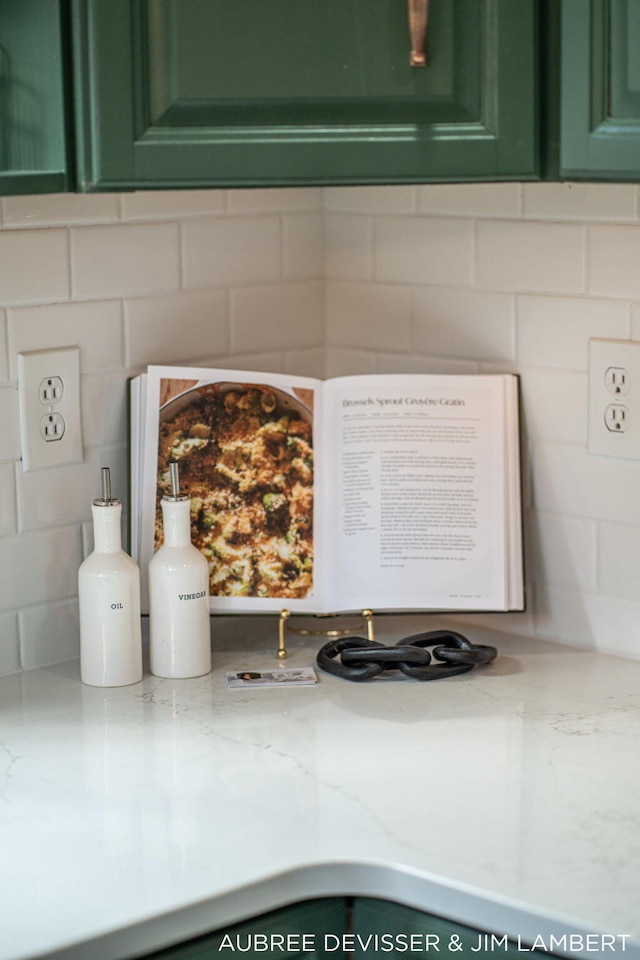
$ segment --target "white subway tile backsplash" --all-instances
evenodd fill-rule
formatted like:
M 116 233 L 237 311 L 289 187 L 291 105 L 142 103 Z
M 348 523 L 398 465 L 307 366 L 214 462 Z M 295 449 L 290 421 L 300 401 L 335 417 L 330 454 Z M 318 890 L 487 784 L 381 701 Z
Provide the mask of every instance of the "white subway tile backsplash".
M 598 582 L 598 591 L 609 596 L 640 602 L 640 526 L 631 526 L 627 524 L 618 524 L 600 523 L 599 528 Z M 640 650 L 640 634 L 637 644 Z
M 417 187 L 409 185 L 391 186 L 376 186 L 328 187 L 325 191 L 325 210 L 333 212 L 343 212 L 374 214 L 410 214 L 416 212 Z
M 209 216 L 213 214 L 224 214 L 226 207 L 225 191 L 215 190 L 170 190 L 168 191 L 143 191 L 123 194 L 121 200 L 122 219 L 126 221 L 133 220 L 171 220 L 195 216 Z
M 587 444 L 588 387 L 587 373 L 525 366 L 517 368 L 520 375 L 523 420 L 529 438 L 572 444 Z
M 420 286 L 413 289 L 413 348 L 419 352 L 481 360 L 515 360 L 515 320 L 514 297 L 508 294 L 498 294 L 434 286 L 428 287 Z
M 411 292 L 408 287 L 401 285 L 329 282 L 326 289 L 326 343 L 330 346 L 361 348 L 380 350 L 394 350 L 408 352 L 411 348 Z
M 280 280 L 282 272 L 281 227 L 279 218 L 274 216 L 256 216 L 197 220 L 186 221 L 183 225 L 183 267 L 184 285 L 188 288 L 202 288 L 225 285 L 260 283 Z
M 267 351 L 277 342 L 285 350 L 320 346 L 324 339 L 321 286 L 319 281 L 296 284 L 278 284 L 234 289 L 231 294 L 231 353 L 236 353 Z
M 418 187 L 417 201 L 419 213 L 471 217 L 503 217 L 510 218 L 519 217 L 521 213 L 521 185 L 517 183 L 470 183 L 466 184 L 429 184 Z
M 584 445 L 565 445 L 557 443 L 538 442 L 533 444 L 532 460 L 534 505 L 537 509 L 572 516 L 636 525 L 640 525 L 640 498 L 637 493 L 640 488 L 640 461 L 625 461 L 623 469 L 619 459 L 590 455 Z
M 125 363 L 127 367 L 200 360 L 202 356 L 227 353 L 229 349 L 229 316 L 228 293 L 224 288 L 200 291 L 186 292 L 175 295 L 127 300 L 125 304 L 125 332 L 126 354 Z
M 480 288 L 518 292 L 537 291 L 576 293 L 583 291 L 585 286 L 584 271 L 585 229 L 577 224 L 551 224 L 542 222 L 506 221 L 479 221 L 477 225 L 477 283 Z
M 640 302 L 631 303 L 631 327 L 630 338 L 634 340 L 640 340 Z
M 324 274 L 323 223 L 320 213 L 289 215 L 283 219 L 283 275 L 286 280 L 320 279 Z
M 532 517 L 528 526 L 531 552 L 531 574 L 535 582 L 544 582 L 574 586 L 586 591 L 596 590 L 597 526 L 596 521 L 537 511 Z
M 123 509 L 127 508 L 128 473 L 126 444 L 127 440 L 127 423 L 121 421 L 120 446 L 85 446 L 83 463 L 24 473 L 20 468 L 17 474 L 20 531 L 36 531 L 55 527 L 61 524 L 79 524 L 92 516 L 90 507 L 93 499 L 100 495 L 100 470 L 102 466 L 110 466 L 113 496 L 123 501 Z
M 67 300 L 69 295 L 68 235 L 66 229 L 51 229 L 36 230 L 13 230 L 3 229 L 0 233 L 0 290 L 4 305 L 15 303 L 29 303 L 52 300 Z
M 589 228 L 588 289 L 592 294 L 633 299 L 640 299 L 640 230 L 638 226 L 612 225 L 594 225 Z
M 18 392 L 16 388 L 7 386 L 8 387 L 0 387 L 0 460 L 17 460 L 21 455 L 18 406 Z
M 79 614 L 77 599 L 71 599 L 43 605 L 34 606 L 21 611 L 19 616 L 20 636 L 20 652 L 23 669 L 32 669 L 78 658 L 80 653 Z
M 155 294 L 177 290 L 180 284 L 179 255 L 179 232 L 177 223 L 137 224 L 114 226 L 75 227 L 71 231 L 71 250 L 73 298 L 90 299 Z
M 283 212 L 305 210 L 322 210 L 322 188 L 306 187 L 292 187 L 290 188 L 245 189 L 231 190 L 227 191 L 227 201 L 229 213 L 252 213 Z
M 0 539 L 0 569 L 4 570 L 0 581 L 0 611 L 11 610 L 64 597 L 73 597 L 77 592 L 77 572 L 81 557 L 80 531 L 78 526 L 65 526 Z
M 475 374 L 479 372 L 478 364 L 472 361 L 457 359 L 451 359 L 415 353 L 376 353 L 375 373 L 410 374 L 418 373 L 437 374 Z
M 365 350 L 352 350 L 344 348 L 328 347 L 327 352 L 327 358 L 326 377 L 333 377 L 346 376 L 360 374 L 369 374 L 377 372 L 376 354 Z
M 127 423 L 128 386 L 129 378 L 124 370 L 107 374 L 90 374 L 81 378 L 81 397 L 82 431 L 85 450 L 92 447 L 116 446 L 126 442 L 126 434 L 123 430 L 123 424 Z
M 15 465 L 14 461 L 0 464 L 0 537 L 9 536 L 17 533 L 17 507 L 16 496 Z
M 579 647 L 596 650 L 633 659 L 640 659 L 640 603 L 588 593 L 573 588 L 547 584 L 536 587 L 536 635 L 541 638 Z
M 437 284 L 455 286 L 468 286 L 472 283 L 473 223 L 463 220 L 421 217 L 384 217 L 377 220 L 375 234 L 375 278 L 382 281 L 419 284 Z
M 532 183 L 523 185 L 523 204 L 525 217 L 552 220 L 583 220 L 634 221 L 637 217 L 637 186 L 628 184 L 555 183 Z
M 572 370 L 587 370 L 589 354 L 588 340 L 593 337 L 616 339 L 627 339 L 630 331 L 628 305 L 621 301 L 589 298 L 530 296 L 518 296 L 516 301 L 517 323 L 517 358 L 521 363 Z
M 4 216 L 4 225 L 8 227 L 23 226 L 36 227 L 56 225 L 66 225 L 85 223 L 102 223 L 118 221 L 119 215 L 118 194 L 96 194 L 86 195 L 70 194 L 30 195 L 7 197 L 3 198 Z
M 640 602 L 630 601 L 598 595 L 586 594 L 583 599 L 584 607 L 595 646 L 599 651 L 633 659 L 640 659 Z M 563 635 L 559 634 L 560 640 L 564 642 Z
M 256 353 L 246 352 L 236 356 L 216 357 L 205 360 L 204 365 L 237 370 L 260 371 L 279 373 L 284 372 L 283 352 Z
M 536 584 L 535 595 L 535 635 L 543 640 L 554 641 L 563 638 L 562 642 L 569 645 L 589 649 L 596 649 L 595 627 L 589 620 L 585 600 L 587 595 L 578 588 L 546 583 Z
M 283 363 L 282 368 L 283 372 L 299 376 L 307 376 L 321 379 L 326 376 L 326 360 L 324 346 L 302 350 L 289 351 L 283 354 Z
M 16 611 L 0 613 L 0 676 L 13 674 L 21 670 L 19 644 L 18 619 Z
M 150 191 L 137 194 L 3 198 L 4 227 L 0 232 L 0 508 L 0 567 L 7 573 L 0 585 L 0 674 L 77 656 L 77 566 L 91 546 L 90 502 L 99 492 L 101 465 L 112 467 L 114 491 L 127 509 L 126 379 L 152 361 L 320 376 L 378 372 L 474 373 L 513 370 L 521 375 L 524 422 L 523 468 L 526 511 L 529 610 L 525 614 L 460 616 L 462 627 L 532 635 L 638 657 L 640 538 L 639 463 L 589 456 L 586 449 L 588 339 L 595 337 L 640 339 L 640 228 L 637 185 L 504 183 L 210 191 Z M 81 348 L 84 464 L 23 474 L 17 439 L 17 352 L 76 344 Z
M 7 325 L 6 311 L 0 307 L 0 383 L 7 381 L 9 378 L 9 363 L 8 348 Z
M 123 361 L 122 305 L 121 300 L 97 300 L 92 301 L 57 304 L 44 304 L 39 306 L 14 308 L 8 311 L 9 327 L 11 374 L 13 380 L 17 378 L 17 353 L 77 345 L 80 349 L 80 363 L 82 373 L 121 368 Z
M 325 276 L 330 279 L 371 280 L 373 276 L 373 221 L 371 217 L 330 214 L 325 217 Z

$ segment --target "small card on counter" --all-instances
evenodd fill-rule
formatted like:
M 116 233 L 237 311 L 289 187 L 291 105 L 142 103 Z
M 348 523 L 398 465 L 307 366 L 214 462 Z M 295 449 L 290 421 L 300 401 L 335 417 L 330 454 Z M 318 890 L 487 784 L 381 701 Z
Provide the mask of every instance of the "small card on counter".
M 314 684 L 318 681 L 313 668 L 283 668 L 272 670 L 226 672 L 225 675 L 228 688 L 241 688 L 261 686 L 293 686 Z

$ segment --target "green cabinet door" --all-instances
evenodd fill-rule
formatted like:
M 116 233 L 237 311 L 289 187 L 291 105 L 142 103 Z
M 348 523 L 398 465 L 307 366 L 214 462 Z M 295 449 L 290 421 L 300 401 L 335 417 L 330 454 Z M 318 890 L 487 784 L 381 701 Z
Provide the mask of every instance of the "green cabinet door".
M 426 68 L 409 66 L 408 0 L 117 0 L 72 0 L 79 189 L 84 191 L 211 186 L 358 183 L 536 178 L 538 174 L 537 73 L 537 7 L 536 0 L 430 0 Z
M 388 901 L 363 898 L 356 898 L 353 907 L 353 930 L 356 940 L 353 960 L 404 960 L 409 956 L 453 956 L 488 960 L 497 956 L 522 957 L 526 946 L 508 941 L 505 934 L 483 932 Z M 547 952 L 544 956 L 551 957 L 556 955 Z
M 640 3 L 636 0 L 562 0 L 560 165 L 562 176 L 569 179 L 640 180 Z
M 325 934 L 341 939 L 346 927 L 345 901 L 341 898 L 328 898 L 299 903 L 252 919 L 149 955 L 146 960 L 220 960 L 225 958 L 249 960 L 263 960 L 276 956 L 281 960 L 328 960 L 329 955 L 325 951 Z M 343 960 L 343 952 L 330 952 L 334 960 Z
M 64 10 L 61 0 L 0 0 L 0 195 L 64 191 L 68 188 L 67 135 L 65 124 L 64 53 L 65 25 L 63 21 Z

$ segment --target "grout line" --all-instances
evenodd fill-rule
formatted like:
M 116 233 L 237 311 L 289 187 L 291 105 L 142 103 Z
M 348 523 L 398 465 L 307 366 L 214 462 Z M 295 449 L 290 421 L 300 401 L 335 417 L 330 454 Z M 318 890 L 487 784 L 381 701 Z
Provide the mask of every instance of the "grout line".
M 74 248 L 74 236 L 72 227 L 67 227 L 67 254 L 68 268 L 67 272 L 68 290 L 68 297 L 69 301 L 73 301 L 74 297 L 75 277 L 73 252 Z
M 178 292 L 183 292 L 186 288 L 185 282 L 186 262 L 186 243 L 184 233 L 184 224 L 182 220 L 177 220 L 178 234 Z
M 471 257 L 470 272 L 470 287 L 473 292 L 478 292 L 478 270 L 479 234 L 478 218 L 472 219 L 471 242 L 471 249 L 470 253 Z
M 582 277 L 583 295 L 588 297 L 589 291 L 589 276 L 588 267 L 591 249 L 591 230 L 589 225 L 585 223 L 582 227 L 583 231 L 583 250 Z

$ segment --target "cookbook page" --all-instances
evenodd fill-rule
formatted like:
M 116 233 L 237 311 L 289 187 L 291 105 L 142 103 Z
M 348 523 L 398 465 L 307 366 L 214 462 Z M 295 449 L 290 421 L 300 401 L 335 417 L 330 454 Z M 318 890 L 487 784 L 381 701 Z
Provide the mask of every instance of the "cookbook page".
M 191 496 L 191 540 L 208 560 L 210 575 L 210 608 L 212 612 L 276 612 L 284 608 L 308 613 L 322 608 L 322 586 L 319 571 L 322 560 L 323 511 L 316 478 L 316 462 L 321 453 L 320 380 L 247 371 L 150 366 L 148 370 L 141 520 L 142 609 L 148 609 L 147 564 L 162 541 L 160 498 L 170 491 L 170 460 L 178 461 L 181 492 Z
M 338 609 L 381 609 L 498 610 L 507 609 L 509 576 L 506 479 L 505 378 L 501 376 L 384 375 L 341 378 L 325 382 L 325 465 L 332 490 L 330 526 L 332 532 L 330 596 Z

